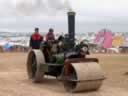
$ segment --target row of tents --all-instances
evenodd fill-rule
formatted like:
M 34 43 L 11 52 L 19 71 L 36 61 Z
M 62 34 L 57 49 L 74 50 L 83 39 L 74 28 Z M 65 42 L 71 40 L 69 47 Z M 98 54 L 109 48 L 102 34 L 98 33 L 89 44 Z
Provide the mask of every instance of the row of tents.
M 111 49 L 118 50 L 119 48 L 126 49 L 124 50 L 128 51 L 128 37 L 124 37 L 123 34 L 119 33 L 116 33 L 114 36 L 111 30 L 105 29 L 103 29 L 99 31 L 94 38 L 91 38 L 93 39 L 93 43 L 91 39 L 90 40 L 91 42 L 90 44 L 91 50 L 96 49 L 95 47 L 97 47 L 98 45 L 99 49 L 103 49 L 102 48 L 110 50 Z M 17 42 L 17 38 L 16 37 L 16 41 L 14 37 L 14 40 L 10 40 L 10 42 L 1 41 L 0 43 L 1 49 L 5 50 L 6 51 L 15 50 L 19 49 L 18 50 L 28 49 L 29 45 L 29 38 L 19 38 L 18 40 L 20 41 L 27 40 L 27 43 L 26 41 L 22 42 Z M 86 41 L 89 42 L 89 40 Z M 89 37 L 89 39 L 90 38 L 92 37 Z
M 99 45 L 103 47 L 104 48 L 110 48 L 114 47 L 127 46 L 128 48 L 128 43 L 127 38 L 126 38 L 122 35 L 124 34 L 118 33 L 113 36 L 111 31 L 106 29 L 102 29 L 104 30 L 99 31 L 94 40 L 94 43 Z
M 124 37 L 122 33 L 116 33 L 114 36 L 111 31 L 106 29 L 102 29 L 102 30 L 98 32 L 94 40 L 94 44 L 98 45 L 99 49 L 102 50 L 100 49 L 105 49 L 111 51 L 112 50 L 116 52 L 117 53 L 121 52 L 120 51 L 124 53 L 128 52 L 128 37 Z
M 7 52 L 18 51 L 22 52 L 23 51 L 27 51 L 29 47 L 27 46 L 30 45 L 25 43 L 19 42 L 15 43 L 17 42 L 11 42 L 1 41 L 0 44 L 0 52 Z

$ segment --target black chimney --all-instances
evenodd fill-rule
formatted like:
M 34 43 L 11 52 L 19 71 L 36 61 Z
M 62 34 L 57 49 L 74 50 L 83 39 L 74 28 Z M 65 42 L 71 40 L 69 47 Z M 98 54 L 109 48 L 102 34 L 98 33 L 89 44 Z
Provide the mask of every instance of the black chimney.
M 71 46 L 74 46 L 75 42 L 75 12 L 68 12 L 68 30 L 69 38 Z

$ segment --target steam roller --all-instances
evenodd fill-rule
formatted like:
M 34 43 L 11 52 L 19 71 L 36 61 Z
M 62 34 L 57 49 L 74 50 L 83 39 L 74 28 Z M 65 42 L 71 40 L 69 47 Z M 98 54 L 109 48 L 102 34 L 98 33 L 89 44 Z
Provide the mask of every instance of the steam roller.
M 57 80 L 63 83 L 65 90 L 69 92 L 78 92 L 89 91 L 98 90 L 101 86 L 102 85 L 105 78 L 103 71 L 100 66 L 99 61 L 97 58 L 88 58 L 85 56 L 90 54 L 89 50 L 89 46 L 86 42 L 82 41 L 80 43 L 76 44 L 75 39 L 75 12 L 68 12 L 68 36 L 63 38 L 59 39 L 52 41 L 42 41 L 40 49 L 34 49 L 30 51 L 29 51 L 27 59 L 27 70 L 29 79 L 36 83 L 39 83 L 44 81 L 45 79 L 44 80 L 45 75 L 56 77 Z

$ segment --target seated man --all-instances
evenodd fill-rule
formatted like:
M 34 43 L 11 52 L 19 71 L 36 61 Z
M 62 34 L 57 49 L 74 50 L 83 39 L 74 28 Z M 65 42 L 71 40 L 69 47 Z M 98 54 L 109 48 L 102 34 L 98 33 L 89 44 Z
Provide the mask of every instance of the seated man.
M 51 58 L 51 54 L 50 47 L 47 42 L 48 41 L 43 41 L 41 44 L 41 49 L 44 54 L 45 61 L 48 62 L 49 62 L 50 58 Z
M 57 59 L 53 56 L 57 53 L 56 49 L 57 50 L 55 45 L 53 43 L 52 46 L 50 45 L 49 44 L 47 41 L 44 41 L 43 43 L 42 41 L 41 48 L 43 52 L 45 57 L 45 61 L 48 63 L 54 63 L 56 60 Z

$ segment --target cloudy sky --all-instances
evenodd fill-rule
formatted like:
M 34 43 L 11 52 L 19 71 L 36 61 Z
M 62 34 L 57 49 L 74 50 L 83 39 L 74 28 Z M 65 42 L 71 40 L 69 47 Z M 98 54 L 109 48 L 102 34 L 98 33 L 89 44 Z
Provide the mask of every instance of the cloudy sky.
M 51 27 L 54 28 L 56 32 L 67 32 L 67 16 L 66 12 L 71 9 L 76 12 L 76 32 L 82 32 L 80 33 L 88 32 L 92 32 L 92 31 L 96 32 L 103 28 L 108 28 L 115 32 L 128 32 L 128 8 L 127 3 L 128 5 L 128 0 L 68 0 L 68 3 L 67 0 L 0 0 L 0 31 L 19 32 L 32 32 L 34 28 L 35 27 L 39 27 L 41 32 L 46 32 L 50 26 Z

